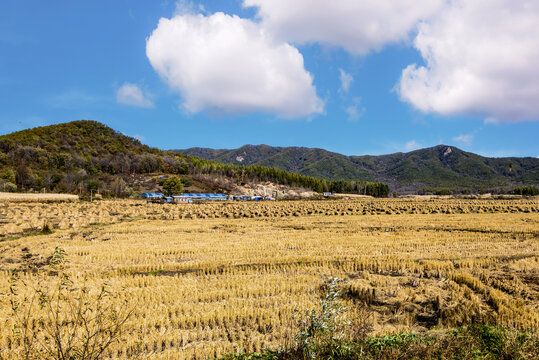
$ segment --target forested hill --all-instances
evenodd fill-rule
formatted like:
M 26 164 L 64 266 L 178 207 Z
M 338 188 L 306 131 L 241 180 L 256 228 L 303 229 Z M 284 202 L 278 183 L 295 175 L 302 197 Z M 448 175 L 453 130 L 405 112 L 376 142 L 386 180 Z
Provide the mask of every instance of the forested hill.
M 463 151 L 453 146 L 442 145 L 410 152 L 376 156 L 348 156 L 315 148 L 293 147 L 273 147 L 266 145 L 247 145 L 240 148 L 231 150 L 217 150 L 202 148 L 194 148 L 176 151 L 185 154 L 200 157 L 228 164 L 238 164 L 271 166 L 329 180 L 348 179 L 385 182 L 399 192 L 417 192 L 423 189 L 451 191 L 466 190 L 505 191 L 517 185 L 539 185 L 539 158 L 489 158 Z
M 112 174 L 153 172 L 164 166 L 173 172 L 182 171 L 181 167 L 186 165 L 178 163 L 176 157 L 161 150 L 143 145 L 138 140 L 122 134 L 96 121 L 82 120 L 67 123 L 24 130 L 6 135 L 0 136 L 0 147 L 1 155 L 0 164 L 15 167 L 25 166 L 30 170 L 38 171 L 65 172 L 83 169 L 90 174 L 102 172 Z
M 139 140 L 120 133 L 96 121 L 84 120 L 55 125 L 33 128 L 20 131 L 6 135 L 0 136 L 0 151 L 7 152 L 15 146 L 40 149 L 48 153 L 76 153 L 85 154 L 88 156 L 97 156 L 106 157 L 116 153 L 143 154 L 143 153 L 160 154 L 165 153 L 158 149 L 141 144 Z
M 228 165 L 208 160 L 149 147 L 96 121 L 84 120 L 30 129 L 0 136 L 0 191 L 32 191 L 83 192 L 91 188 L 99 188 L 101 193 L 117 196 L 127 196 L 147 190 L 158 189 L 161 176 L 179 175 L 187 188 L 195 183 L 194 191 L 226 191 L 231 183 L 239 184 L 268 181 L 283 185 L 307 188 L 318 192 L 327 191 L 364 193 L 380 196 L 389 194 L 389 189 L 386 185 L 373 183 L 345 181 L 330 181 L 269 167 L 259 166 Z

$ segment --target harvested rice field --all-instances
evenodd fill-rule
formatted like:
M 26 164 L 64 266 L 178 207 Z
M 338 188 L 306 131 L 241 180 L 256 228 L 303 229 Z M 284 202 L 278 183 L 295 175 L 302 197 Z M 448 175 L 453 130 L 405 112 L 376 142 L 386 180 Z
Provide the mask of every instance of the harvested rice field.
M 291 340 L 296 330 L 290 316 L 317 303 L 317 291 L 327 279 L 342 278 L 343 300 L 350 311 L 370 323 L 372 335 L 451 328 L 473 323 L 500 324 L 519 330 L 539 328 L 539 201 L 534 199 L 513 200 L 415 199 L 362 199 L 353 200 L 175 205 L 124 201 L 37 203 L 3 202 L 0 211 L 0 305 L 0 355 L 7 359 L 25 358 L 25 344 L 18 329 L 20 317 L 13 316 L 13 301 L 18 299 L 19 314 L 29 312 L 27 328 L 46 343 L 51 339 L 39 332 L 55 319 L 41 305 L 36 289 L 54 290 L 62 273 L 74 284 L 72 295 L 84 288 L 89 300 L 98 298 L 104 286 L 108 289 L 105 304 L 126 315 L 121 334 L 104 352 L 104 358 L 200 359 L 215 358 L 232 352 L 253 351 L 276 347 Z M 53 233 L 39 234 L 44 223 Z M 72 304 L 66 296 L 59 300 Z

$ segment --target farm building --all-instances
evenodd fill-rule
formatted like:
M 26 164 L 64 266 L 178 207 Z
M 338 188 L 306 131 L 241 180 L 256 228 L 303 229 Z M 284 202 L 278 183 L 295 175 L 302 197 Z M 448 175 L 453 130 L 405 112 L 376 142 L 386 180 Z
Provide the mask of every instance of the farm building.
M 142 193 L 142 198 L 146 199 L 150 202 L 175 203 L 191 203 L 194 201 L 224 201 L 228 200 L 245 201 L 253 201 L 274 200 L 276 199 L 271 197 L 253 196 L 244 195 L 236 196 L 229 196 L 225 194 L 196 193 L 183 193 L 183 194 L 166 197 L 161 193 Z
M 243 195 L 239 196 L 235 196 L 234 195 L 233 200 L 240 201 L 249 201 L 251 200 L 251 196 Z
M 172 203 L 191 203 L 194 201 L 189 197 L 179 195 L 181 196 L 172 196 Z
M 172 202 L 171 198 L 176 200 L 173 202 L 190 202 L 187 200 L 228 200 L 228 196 L 225 194 L 220 194 L 198 193 L 183 193 L 183 194 L 172 196 L 174 197 L 166 197 L 167 202 Z M 160 193 L 143 193 L 141 196 L 142 198 L 150 200 L 159 199 L 165 199 L 164 194 Z
M 179 196 L 179 197 L 192 200 L 204 200 L 204 201 L 208 200 L 212 201 L 219 200 L 223 201 L 229 199 L 227 195 L 225 194 L 218 194 L 198 193 L 184 193 Z
M 154 199 L 161 198 L 165 195 L 161 193 L 143 193 L 141 196 L 142 198 L 147 199 Z

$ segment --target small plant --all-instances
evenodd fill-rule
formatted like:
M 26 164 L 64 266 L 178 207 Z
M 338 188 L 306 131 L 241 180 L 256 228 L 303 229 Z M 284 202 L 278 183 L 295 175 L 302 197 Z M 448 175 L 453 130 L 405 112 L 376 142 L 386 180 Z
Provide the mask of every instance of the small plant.
M 45 222 L 41 230 L 41 233 L 45 235 L 52 234 L 54 232 L 52 228 L 51 227 L 48 222 Z
M 322 348 L 333 347 L 337 345 L 341 345 L 346 338 L 346 330 L 351 325 L 351 321 L 347 314 L 348 309 L 344 305 L 341 299 L 341 291 L 339 284 L 344 281 L 343 279 L 335 278 L 328 281 L 322 286 L 323 294 L 316 308 L 308 309 L 297 320 L 298 331 L 295 337 L 295 349 L 302 354 L 304 358 L 317 358 L 317 352 Z

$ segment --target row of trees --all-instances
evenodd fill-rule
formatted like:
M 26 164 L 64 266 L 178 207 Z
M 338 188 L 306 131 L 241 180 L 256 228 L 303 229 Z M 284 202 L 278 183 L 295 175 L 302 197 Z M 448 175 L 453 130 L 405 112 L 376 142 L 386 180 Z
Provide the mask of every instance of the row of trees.
M 328 186 L 329 191 L 337 193 L 360 194 L 364 195 L 368 195 L 376 197 L 386 197 L 390 194 L 390 189 L 388 185 L 384 183 L 374 182 L 348 181 L 344 181 L 341 180 L 337 181 L 329 181 Z
M 217 174 L 234 178 L 240 183 L 245 183 L 248 181 L 271 181 L 280 184 L 307 188 L 319 193 L 326 192 L 363 194 L 378 197 L 388 197 L 390 190 L 387 184 L 375 182 L 349 181 L 345 180 L 333 181 L 313 177 L 269 167 L 259 166 L 239 166 L 219 163 L 195 157 L 187 157 L 190 165 L 190 172 L 197 174 Z
M 516 194 L 524 196 L 535 196 L 539 195 L 539 189 L 535 187 L 531 186 L 521 186 L 514 189 L 513 193 Z
M 476 190 L 468 188 L 461 188 L 429 187 L 421 189 L 421 190 L 417 192 L 421 195 L 461 195 L 482 194 L 489 193 L 497 195 L 512 194 L 524 196 L 534 196 L 539 195 L 539 189 L 533 186 L 520 186 L 513 188 L 506 186 L 504 189 L 503 187 L 497 188 L 487 188 Z
M 77 171 L 61 173 L 57 172 L 50 173 L 50 172 L 39 173 L 21 164 L 15 171 L 9 168 L 0 171 L 0 191 L 9 192 L 15 192 L 21 190 L 27 190 L 66 193 L 77 193 L 83 195 L 91 192 L 114 197 L 124 197 L 132 195 L 136 189 L 132 189 L 132 184 L 129 184 L 121 175 L 102 174 L 99 176 L 88 174 L 83 168 Z

